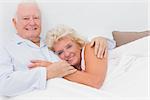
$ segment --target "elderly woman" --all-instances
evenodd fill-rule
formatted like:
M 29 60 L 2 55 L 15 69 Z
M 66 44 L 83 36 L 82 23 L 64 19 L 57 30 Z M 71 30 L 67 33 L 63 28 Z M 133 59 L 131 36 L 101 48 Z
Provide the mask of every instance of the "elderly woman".
M 104 58 L 100 59 L 95 56 L 94 52 L 94 48 L 91 48 L 89 43 L 80 37 L 79 36 L 74 29 L 71 28 L 66 26 L 59 26 L 53 29 L 48 32 L 46 38 L 46 42 L 49 48 L 50 49 L 54 51 L 59 57 L 61 59 L 66 61 L 75 68 L 78 69 L 75 73 L 65 76 L 64 78 L 71 81 L 76 82 L 90 86 L 96 88 L 100 88 L 102 85 L 104 81 L 106 75 L 107 69 L 107 53 L 106 53 Z M 42 61 L 34 61 L 34 63 L 42 63 L 39 65 L 46 66 L 47 66 L 51 64 L 50 62 Z

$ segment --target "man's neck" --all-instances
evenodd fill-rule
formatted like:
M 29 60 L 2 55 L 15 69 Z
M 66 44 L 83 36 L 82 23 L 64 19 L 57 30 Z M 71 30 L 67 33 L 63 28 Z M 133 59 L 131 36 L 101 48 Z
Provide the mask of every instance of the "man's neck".
M 38 38 L 31 39 L 31 41 L 35 44 L 40 47 L 40 37 Z
M 40 47 L 40 40 L 38 41 L 32 41 L 33 43 Z
M 40 43 L 35 43 L 36 45 L 40 47 Z

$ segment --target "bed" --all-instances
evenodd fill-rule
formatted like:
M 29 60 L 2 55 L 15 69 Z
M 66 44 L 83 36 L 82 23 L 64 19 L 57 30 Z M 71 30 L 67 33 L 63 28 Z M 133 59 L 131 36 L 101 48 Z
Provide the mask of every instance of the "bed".
M 0 100 L 63 100 L 61 99 L 68 100 L 75 100 L 73 99 L 81 100 L 85 99 L 90 100 L 107 100 L 105 99 L 113 100 L 111 99 L 114 98 L 120 98 L 124 100 L 123 98 L 130 98 L 130 100 L 145 100 L 149 99 L 149 81 L 148 77 L 149 73 L 149 66 L 148 66 L 150 54 L 148 52 L 148 47 L 150 47 L 150 45 L 147 40 L 150 40 L 149 31 L 143 32 L 143 35 L 139 37 L 137 33 L 136 37 L 132 36 L 132 38 L 127 38 L 124 36 L 132 35 L 135 33 L 129 34 L 124 34 L 121 32 L 115 31 L 113 32 L 114 40 L 118 43 L 118 38 L 121 39 L 119 38 L 125 39 L 123 43 L 117 45 L 117 47 L 109 52 L 110 57 L 108 58 L 112 60 L 108 64 L 109 68 L 106 79 L 102 88 L 98 90 L 84 85 L 68 81 L 62 78 L 58 78 L 52 79 L 47 82 L 47 89 L 45 90 L 38 90 L 22 95 L 14 97 L 1 97 Z M 113 99 L 114 100 L 119 100 L 121 99 Z M 120 37 L 123 36 L 124 38 Z

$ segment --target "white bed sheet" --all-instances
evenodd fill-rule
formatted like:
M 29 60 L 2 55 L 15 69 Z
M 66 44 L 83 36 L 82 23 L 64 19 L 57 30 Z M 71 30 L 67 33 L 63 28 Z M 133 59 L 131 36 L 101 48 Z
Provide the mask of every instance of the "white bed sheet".
M 148 41 L 150 38 L 150 36 L 148 36 L 135 41 L 117 48 L 110 52 L 109 63 L 108 67 L 109 67 L 108 73 L 104 85 L 101 90 L 107 91 L 107 92 L 115 94 L 122 97 L 148 97 L 149 95 L 149 65 L 150 61 L 149 60 L 150 56 L 148 52 L 150 45 L 148 42 Z
M 93 100 L 93 98 L 101 98 L 128 97 L 149 98 L 148 90 L 149 86 L 148 77 L 148 73 L 149 68 L 148 63 L 149 63 L 148 58 L 150 55 L 148 55 L 148 39 L 150 39 L 150 36 L 138 40 L 120 47 L 115 49 L 111 51 L 110 52 L 108 73 L 105 81 L 103 87 L 99 90 L 80 84 L 68 81 L 64 79 L 60 78 L 56 78 L 49 81 L 48 81 L 46 90 L 38 90 L 22 95 L 15 97 L 8 98 L 4 97 L 0 99 L 5 100 L 35 100 L 33 99 L 40 100 L 48 100 L 53 99 L 51 100 L 56 100 L 64 98 L 65 100 L 68 99 L 79 98 L 82 100 L 86 98 Z

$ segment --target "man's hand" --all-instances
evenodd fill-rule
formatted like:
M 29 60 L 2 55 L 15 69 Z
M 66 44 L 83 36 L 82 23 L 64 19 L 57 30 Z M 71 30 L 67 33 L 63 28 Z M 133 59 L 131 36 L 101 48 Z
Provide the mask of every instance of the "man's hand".
M 42 67 L 46 67 L 47 71 L 47 79 L 49 79 L 57 77 L 63 77 L 67 75 L 71 74 L 77 71 L 77 69 L 76 69 L 65 61 L 58 62 L 52 63 L 47 61 L 37 60 L 32 60 L 31 62 L 33 63 L 29 65 L 29 68 Z
M 95 47 L 95 55 L 99 58 L 101 58 L 106 57 L 106 56 L 108 52 L 108 47 L 107 40 L 105 38 L 101 37 L 97 37 L 93 39 L 92 38 L 91 44 L 90 42 L 91 47 Z

